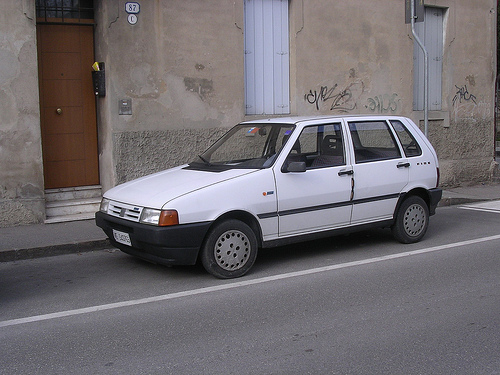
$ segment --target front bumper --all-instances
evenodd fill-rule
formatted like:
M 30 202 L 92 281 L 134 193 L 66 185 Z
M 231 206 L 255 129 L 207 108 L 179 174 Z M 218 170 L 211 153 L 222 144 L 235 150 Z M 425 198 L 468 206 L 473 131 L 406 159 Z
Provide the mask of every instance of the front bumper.
M 160 227 L 133 222 L 105 214 L 101 212 L 97 212 L 95 216 L 96 221 L 96 225 L 103 229 L 110 241 L 112 245 L 126 253 L 156 263 L 170 265 L 195 265 L 200 248 L 212 222 L 206 222 L 165 227 Z M 132 247 L 119 243 L 114 239 L 113 230 L 115 230 L 126 233 L 130 236 Z

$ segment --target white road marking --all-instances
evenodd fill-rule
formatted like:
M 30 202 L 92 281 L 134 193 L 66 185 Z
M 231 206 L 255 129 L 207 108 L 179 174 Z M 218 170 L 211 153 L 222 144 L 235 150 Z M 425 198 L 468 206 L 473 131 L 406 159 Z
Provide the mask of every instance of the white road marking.
M 401 253 L 345 263 L 298 271 L 255 279 L 232 282 L 227 284 L 190 290 L 145 298 L 125 301 L 76 309 L 9 320 L 0 321 L 0 328 L 4 327 L 49 320 L 66 317 L 93 313 L 108 310 L 156 302 L 209 293 L 254 285 L 280 280 L 303 276 L 341 269 L 396 259 L 411 256 L 434 252 L 452 248 L 476 244 L 489 241 L 500 240 L 500 235 L 486 237 L 453 243 Z
M 459 207 L 459 208 L 463 209 L 481 211 L 485 212 L 489 212 L 500 213 L 500 200 L 497 200 L 493 201 L 489 201 L 471 204 L 464 205 Z

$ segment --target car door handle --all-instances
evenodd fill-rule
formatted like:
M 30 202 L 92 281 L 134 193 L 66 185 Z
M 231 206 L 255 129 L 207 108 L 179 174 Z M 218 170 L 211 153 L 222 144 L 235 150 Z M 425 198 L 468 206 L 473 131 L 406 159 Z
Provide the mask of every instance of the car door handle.
M 402 162 L 397 164 L 397 168 L 405 168 L 410 167 L 410 163 L 408 162 Z
M 339 177 L 340 176 L 347 175 L 353 175 L 354 173 L 355 172 L 351 169 L 352 170 L 343 170 L 338 172 Z

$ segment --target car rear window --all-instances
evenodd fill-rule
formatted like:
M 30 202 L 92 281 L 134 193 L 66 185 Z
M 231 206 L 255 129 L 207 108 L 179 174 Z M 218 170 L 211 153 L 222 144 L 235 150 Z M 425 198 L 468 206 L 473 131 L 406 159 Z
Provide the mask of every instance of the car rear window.
M 401 121 L 397 120 L 390 120 L 391 123 L 399 139 L 405 153 L 406 157 L 412 157 L 419 156 L 423 153 L 418 143 L 413 136 Z
M 362 122 L 350 122 L 349 127 L 353 142 L 356 163 L 361 163 L 400 158 L 401 154 L 396 141 L 386 121 L 364 121 Z

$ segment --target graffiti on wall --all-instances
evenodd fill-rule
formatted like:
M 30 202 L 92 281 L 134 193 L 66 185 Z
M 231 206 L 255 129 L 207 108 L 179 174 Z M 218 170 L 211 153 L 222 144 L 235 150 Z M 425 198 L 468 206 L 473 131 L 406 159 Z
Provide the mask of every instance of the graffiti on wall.
M 348 88 L 343 90 L 337 90 L 338 84 L 336 84 L 332 87 L 324 86 L 320 86 L 319 90 L 310 90 L 304 97 L 307 102 L 312 105 L 315 105 L 317 111 L 319 110 L 323 103 L 327 103 L 331 100 L 330 110 L 338 109 L 347 111 L 356 108 L 356 103 L 351 102 L 352 94 Z
M 312 89 L 304 95 L 304 100 L 309 104 L 315 106 L 316 110 L 320 110 L 324 104 L 328 105 L 330 111 L 337 110 L 344 112 L 354 110 L 357 106 L 356 99 L 364 90 L 364 86 L 362 82 L 354 82 L 341 89 L 337 83 L 332 86 L 322 86 L 318 89 Z
M 453 108 L 453 116 L 455 121 L 462 120 L 467 120 L 472 121 L 483 120 L 492 117 L 492 105 L 482 97 L 478 97 L 472 93 L 466 85 L 459 86 L 455 85 L 456 91 L 452 100 Z
M 476 96 L 472 94 L 468 91 L 467 85 L 462 86 L 460 87 L 456 85 L 455 86 L 457 90 L 457 91 L 453 99 L 453 105 L 456 105 L 458 100 L 459 103 L 472 101 L 472 102 L 477 104 L 476 100 Z
M 389 112 L 394 113 L 398 110 L 400 99 L 398 99 L 398 94 L 394 93 L 392 94 L 387 94 L 374 96 L 367 99 L 367 105 L 364 107 L 373 112 L 380 113 L 380 114 Z

